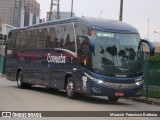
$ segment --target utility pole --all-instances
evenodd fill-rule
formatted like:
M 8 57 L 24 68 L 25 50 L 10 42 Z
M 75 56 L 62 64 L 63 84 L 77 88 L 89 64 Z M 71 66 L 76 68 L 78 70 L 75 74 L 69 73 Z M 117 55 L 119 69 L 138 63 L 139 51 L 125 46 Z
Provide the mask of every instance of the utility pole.
M 57 0 L 57 19 L 60 19 L 60 0 Z
M 71 2 L 71 17 L 73 17 L 73 0 Z
M 147 38 L 149 41 L 149 24 L 150 20 L 148 18 L 147 22 L 148 20 L 148 27 Z
M 120 12 L 119 17 L 119 21 L 122 21 L 123 17 L 123 0 L 120 0 Z
M 52 12 L 53 8 L 53 0 L 51 0 L 50 9 L 49 17 L 49 21 L 51 21 L 52 14 L 53 10 Z
M 60 0 L 51 0 L 50 10 L 49 17 L 49 21 L 53 20 L 52 19 L 52 16 L 54 11 L 58 14 L 56 14 L 56 19 L 60 19 Z M 54 6 L 58 9 L 54 10 L 53 10 Z

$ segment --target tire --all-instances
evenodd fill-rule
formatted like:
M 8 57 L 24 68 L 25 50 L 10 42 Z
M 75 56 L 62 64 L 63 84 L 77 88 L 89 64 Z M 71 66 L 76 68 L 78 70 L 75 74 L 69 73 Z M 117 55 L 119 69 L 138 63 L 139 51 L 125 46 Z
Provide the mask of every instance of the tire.
M 23 82 L 23 76 L 22 71 L 19 71 L 17 75 L 17 84 L 18 88 L 22 89 L 25 88 L 31 88 L 31 85 Z
M 76 93 L 74 91 L 74 82 L 72 77 L 68 77 L 67 86 L 66 84 L 66 89 L 67 97 L 71 99 L 75 98 L 76 97 Z
M 119 100 L 119 97 L 110 97 L 108 96 L 109 101 L 111 102 L 115 102 Z

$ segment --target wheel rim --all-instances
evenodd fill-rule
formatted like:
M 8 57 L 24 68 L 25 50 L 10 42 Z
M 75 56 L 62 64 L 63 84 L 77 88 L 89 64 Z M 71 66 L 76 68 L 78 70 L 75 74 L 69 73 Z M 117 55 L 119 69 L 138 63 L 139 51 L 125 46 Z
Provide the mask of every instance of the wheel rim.
M 70 96 L 73 92 L 73 83 L 71 82 L 69 82 L 67 86 L 67 94 Z
M 18 86 L 21 86 L 21 75 L 19 73 L 17 82 Z

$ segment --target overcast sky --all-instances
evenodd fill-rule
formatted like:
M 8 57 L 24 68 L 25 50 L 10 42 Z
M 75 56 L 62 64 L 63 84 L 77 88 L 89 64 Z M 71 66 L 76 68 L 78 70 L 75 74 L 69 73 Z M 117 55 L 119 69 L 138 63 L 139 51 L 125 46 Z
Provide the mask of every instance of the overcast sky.
M 123 10 L 123 22 L 125 22 L 137 28 L 140 33 L 142 39 L 143 38 L 147 38 L 148 32 L 148 22 L 149 24 L 149 39 L 152 41 L 159 41 L 160 43 L 160 34 L 156 34 L 152 32 L 155 31 L 160 32 L 160 0 L 122 0 L 124 1 Z M 82 15 L 88 17 L 100 17 L 100 14 L 102 10 L 101 18 L 111 19 L 118 20 L 119 18 L 120 0 L 74 0 L 74 11 L 75 15 L 81 17 Z M 36 0 L 40 3 L 41 7 L 41 18 L 46 18 L 46 12 L 50 10 L 50 6 L 51 0 Z M 71 0 L 60 0 L 60 11 L 65 11 L 70 12 L 71 10 Z

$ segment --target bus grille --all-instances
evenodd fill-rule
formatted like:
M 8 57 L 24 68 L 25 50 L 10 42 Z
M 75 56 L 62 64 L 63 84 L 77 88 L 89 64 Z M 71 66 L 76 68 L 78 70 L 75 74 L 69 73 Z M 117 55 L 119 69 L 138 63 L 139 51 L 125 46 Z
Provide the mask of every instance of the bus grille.
M 111 88 L 118 89 L 127 89 L 130 88 L 128 89 L 135 88 L 137 85 L 135 83 L 127 84 L 118 83 L 114 83 L 104 82 L 103 85 L 104 85 Z

